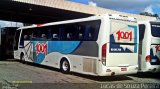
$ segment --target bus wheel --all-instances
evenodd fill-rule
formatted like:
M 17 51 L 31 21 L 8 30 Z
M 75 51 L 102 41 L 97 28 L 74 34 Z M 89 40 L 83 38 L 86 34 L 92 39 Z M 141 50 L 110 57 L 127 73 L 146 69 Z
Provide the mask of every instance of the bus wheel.
M 20 60 L 22 63 L 25 63 L 25 58 L 23 53 L 21 53 Z
M 67 59 L 62 59 L 60 63 L 60 68 L 63 73 L 69 73 L 70 71 L 70 65 Z

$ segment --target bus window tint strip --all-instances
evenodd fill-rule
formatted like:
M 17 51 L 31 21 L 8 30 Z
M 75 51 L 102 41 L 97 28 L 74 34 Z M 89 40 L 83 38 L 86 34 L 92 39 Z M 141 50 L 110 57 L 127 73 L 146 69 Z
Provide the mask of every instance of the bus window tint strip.
M 47 41 L 51 40 L 60 41 L 58 40 L 67 41 L 95 41 L 97 40 L 100 27 L 100 25 L 101 21 L 99 20 L 95 20 L 93 21 L 88 21 L 82 22 L 72 23 L 57 25 L 48 26 L 33 28 L 24 30 L 22 33 L 22 38 L 23 36 L 22 41 L 23 39 L 26 40 L 37 40 L 41 41 L 40 40 L 44 41 L 45 40 L 49 40 Z
M 158 23 L 151 23 L 151 30 L 152 36 L 156 37 L 160 37 L 160 22 Z

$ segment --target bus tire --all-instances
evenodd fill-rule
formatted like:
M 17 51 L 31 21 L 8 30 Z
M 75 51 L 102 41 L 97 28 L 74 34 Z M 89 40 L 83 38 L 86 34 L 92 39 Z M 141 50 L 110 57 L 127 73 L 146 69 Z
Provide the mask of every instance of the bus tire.
M 70 72 L 70 65 L 67 59 L 66 58 L 62 58 L 61 62 L 60 63 L 60 69 L 63 73 L 67 73 L 66 74 Z
M 23 53 L 21 53 L 20 57 L 20 61 L 25 64 L 25 58 Z

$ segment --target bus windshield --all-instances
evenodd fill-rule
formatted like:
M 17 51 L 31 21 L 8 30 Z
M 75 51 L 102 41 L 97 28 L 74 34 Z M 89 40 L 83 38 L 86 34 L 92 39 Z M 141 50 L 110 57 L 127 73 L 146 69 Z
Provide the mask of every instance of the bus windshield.
M 151 23 L 151 32 L 152 36 L 156 37 L 160 37 L 160 22 L 155 22 L 157 23 Z

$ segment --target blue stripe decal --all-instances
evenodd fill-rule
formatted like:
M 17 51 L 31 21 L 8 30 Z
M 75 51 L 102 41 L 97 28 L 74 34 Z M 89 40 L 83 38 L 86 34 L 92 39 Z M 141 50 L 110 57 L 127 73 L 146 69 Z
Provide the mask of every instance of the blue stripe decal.
M 47 54 L 54 52 L 58 52 L 64 54 L 69 54 L 73 52 L 79 47 L 80 43 L 80 41 L 33 41 L 33 49 L 34 53 L 33 51 L 34 61 L 36 63 L 41 63 L 44 59 Z
M 58 52 L 64 54 L 68 54 L 74 51 L 75 50 L 76 50 L 80 43 L 80 41 L 55 41 L 51 42 L 52 41 L 48 42 L 48 44 L 49 50 L 48 48 L 48 53 L 54 52 Z
M 111 35 L 110 36 L 110 40 L 112 40 L 112 42 L 110 42 L 110 53 L 134 53 L 132 51 L 128 49 L 129 48 L 124 49 L 121 47 L 119 46 L 122 44 L 116 44 L 113 34 Z
M 137 43 L 137 26 L 128 25 L 128 27 L 129 27 L 133 28 L 134 32 L 134 38 L 135 36 L 134 43 Z M 135 44 L 134 50 L 134 54 L 135 53 L 139 52 L 137 50 L 137 46 L 139 45 Z

